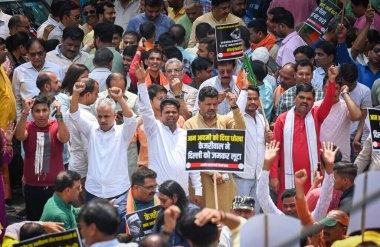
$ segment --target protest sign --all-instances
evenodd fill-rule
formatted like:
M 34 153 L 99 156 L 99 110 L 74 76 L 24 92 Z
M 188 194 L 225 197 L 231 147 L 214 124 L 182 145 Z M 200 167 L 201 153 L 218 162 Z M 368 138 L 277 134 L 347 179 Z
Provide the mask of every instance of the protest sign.
M 130 214 L 127 214 L 125 217 L 127 230 L 128 230 L 130 235 L 134 238 L 134 241 L 140 241 L 146 236 L 152 233 L 152 229 L 156 223 L 156 219 L 161 208 L 160 204 L 156 206 L 153 206 L 146 209 L 140 210 Z
M 231 172 L 244 172 L 244 166 L 245 130 L 208 129 L 195 129 L 187 131 L 186 167 L 186 171 L 208 171 Z
M 328 24 L 331 19 L 339 14 L 341 10 L 337 5 L 328 0 L 324 1 L 322 1 L 319 5 L 313 12 L 309 18 L 307 19 L 305 23 L 319 33 L 322 34 L 325 32 Z
M 12 245 L 15 247 L 32 247 L 36 246 L 41 247 L 51 247 L 62 246 L 81 247 L 82 245 L 78 229 L 73 229 L 63 232 L 61 232 L 44 235 L 23 241 L 19 243 Z
M 375 151 L 380 151 L 380 109 L 376 109 L 372 108 L 373 109 L 368 109 L 368 116 L 371 134 L 372 146 L 372 150 Z
M 215 30 L 217 54 L 217 59 L 218 61 L 222 60 L 235 59 L 243 56 L 243 49 L 240 31 L 238 27 L 239 27 L 240 23 L 231 23 L 229 24 L 215 25 Z

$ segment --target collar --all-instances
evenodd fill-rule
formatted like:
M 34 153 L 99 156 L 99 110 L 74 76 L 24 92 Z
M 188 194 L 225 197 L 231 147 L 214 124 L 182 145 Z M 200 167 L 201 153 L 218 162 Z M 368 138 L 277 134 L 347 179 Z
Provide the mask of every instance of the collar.
M 160 23 L 163 17 L 163 13 L 162 15 L 161 12 L 157 18 L 154 23 Z M 145 13 L 143 13 L 143 17 L 144 17 L 146 21 L 151 21 Z
M 117 239 L 113 239 L 113 240 L 98 242 L 91 245 L 90 247 L 108 247 L 117 246 L 119 245 L 119 241 Z
M 54 193 L 53 195 L 53 199 L 58 205 L 67 209 L 71 209 L 72 204 L 71 206 L 71 204 L 67 204 L 58 194 Z
M 314 71 L 314 72 L 319 74 L 320 75 L 325 75 L 326 74 L 325 70 L 321 67 L 317 67 Z
M 229 86 L 232 91 L 235 89 L 235 84 L 236 84 L 233 75 L 229 83 Z M 218 74 L 216 77 L 216 83 L 219 84 L 223 89 L 223 84 L 222 86 L 221 81 Z
M 62 45 L 61 44 L 57 45 L 57 46 L 55 50 L 55 55 L 61 58 L 63 58 L 61 57 L 68 59 L 66 60 L 74 61 L 78 59 L 78 58 L 82 56 L 82 52 L 80 50 L 78 53 L 75 57 L 73 60 L 72 58 L 72 60 L 64 56 L 62 52 L 61 47 Z
M 283 45 L 287 43 L 289 40 L 298 35 L 299 34 L 295 31 L 293 31 L 293 32 L 289 34 L 283 39 L 281 44 Z
M 98 68 L 94 68 L 94 70 L 90 73 L 97 72 L 99 73 L 100 71 L 102 73 L 107 72 L 111 73 L 111 70 L 107 69 L 109 68 L 100 67 Z
M 65 28 L 65 27 L 60 21 L 57 26 L 58 26 L 58 27 L 62 32 Z
M 198 112 L 196 116 L 198 116 L 199 119 L 206 125 L 210 127 L 211 126 L 216 125 L 216 124 L 218 120 L 219 115 L 217 113 L 216 116 L 211 123 L 212 124 L 207 124 L 206 121 L 205 121 L 203 116 Z
M 183 93 L 188 93 L 188 88 L 186 87 L 187 85 L 183 83 L 182 84 L 182 89 L 181 89 Z M 164 86 L 168 91 L 174 94 L 170 87 L 170 83 L 168 83 L 168 84 Z
M 211 16 L 211 19 L 214 20 L 215 23 L 225 23 L 228 18 L 230 15 L 229 13 L 228 16 L 226 18 L 222 19 L 219 21 L 216 20 L 214 16 L 212 11 L 210 12 Z
M 48 18 L 48 22 L 49 22 L 55 26 L 56 26 L 60 23 L 58 22 L 54 19 L 53 19 L 51 14 L 49 14 Z
M 342 200 L 343 199 L 351 195 L 353 195 L 354 190 L 355 186 L 356 185 L 352 185 L 351 187 L 344 191 L 340 199 Z
M 87 105 L 79 103 L 78 102 L 79 109 L 82 109 L 91 110 L 91 107 Z
M 32 64 L 31 62 L 27 62 L 29 63 L 25 63 L 25 68 L 29 69 L 33 69 L 36 70 Z M 41 69 L 41 71 L 45 68 L 47 67 L 47 63 L 48 63 L 45 59 L 45 62 Z
M 108 133 L 112 131 L 115 131 L 115 126 L 117 125 L 116 122 L 115 120 L 111 129 L 107 131 L 103 131 L 100 127 L 100 124 L 97 129 L 100 133 Z
M 5 14 L 1 9 L 0 12 L 0 20 L 1 22 L 5 22 L 5 20 L 4 20 L 7 14 Z
M 173 132 L 171 131 L 169 127 L 165 125 L 160 121 L 160 122 L 162 125 L 164 129 L 165 129 L 173 135 L 177 134 L 179 131 L 179 130 L 178 126 L 177 126 L 175 131 Z

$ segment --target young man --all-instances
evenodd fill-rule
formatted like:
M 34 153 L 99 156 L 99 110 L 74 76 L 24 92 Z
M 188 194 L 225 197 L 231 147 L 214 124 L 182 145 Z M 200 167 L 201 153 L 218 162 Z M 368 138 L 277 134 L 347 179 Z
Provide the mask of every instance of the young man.
M 194 89 L 199 89 L 200 85 L 205 81 L 214 76 L 213 69 L 213 63 L 209 60 L 204 58 L 198 57 L 199 58 L 195 58 L 191 65 L 191 69 L 194 76 L 193 81 L 188 85 L 190 86 L 196 88 Z
M 58 24 L 50 33 L 48 37 L 48 40 L 54 39 L 61 40 L 63 32 L 63 30 L 67 27 L 71 26 L 78 27 L 81 21 L 81 19 L 80 6 L 75 3 L 71 1 L 67 1 L 63 3 L 62 4 L 59 11 L 59 20 L 60 20 Z
M 317 88 L 321 90 L 322 90 L 323 85 L 323 81 L 326 75 L 328 70 L 334 63 L 336 54 L 336 50 L 335 45 L 329 42 L 325 41 L 316 45 L 315 54 L 315 60 L 317 68 L 313 71 L 313 76 L 312 85 Z
M 357 169 L 352 163 L 346 162 L 338 162 L 333 166 L 334 174 L 334 188 L 343 192 L 342 197 L 341 195 L 339 206 L 338 204 L 338 209 L 343 211 L 348 214 L 350 214 L 354 192 L 355 186 L 355 178 L 357 175 Z

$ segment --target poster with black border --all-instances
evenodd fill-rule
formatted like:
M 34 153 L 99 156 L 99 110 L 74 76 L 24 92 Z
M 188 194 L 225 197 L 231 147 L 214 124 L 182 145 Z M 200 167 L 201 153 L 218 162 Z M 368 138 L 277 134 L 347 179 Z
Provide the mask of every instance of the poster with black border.
M 372 143 L 372 151 L 380 151 L 380 109 L 370 108 L 367 109 L 368 113 L 368 117 L 370 130 Z
M 140 241 L 146 236 L 152 233 L 153 228 L 156 223 L 156 221 L 158 214 L 161 209 L 161 205 L 157 205 L 145 209 L 134 212 L 125 216 L 126 226 L 128 230 L 130 235 L 133 237 L 134 241 Z
M 319 33 L 322 34 L 326 32 L 327 26 L 330 20 L 341 12 L 341 9 L 336 5 L 330 1 L 326 0 L 327 1 L 322 1 L 319 5 L 312 13 L 310 17 L 306 20 L 305 24 L 309 26 Z
M 186 171 L 204 171 L 233 172 L 235 173 L 244 172 L 245 139 L 245 130 L 210 129 L 196 129 L 192 130 L 188 130 L 187 133 L 186 165 Z
M 228 24 L 224 24 L 216 25 L 215 28 L 216 45 L 217 53 L 217 61 L 226 60 L 239 58 L 244 56 L 243 49 L 241 35 L 239 28 L 240 23 L 230 23 Z
M 69 230 L 67 231 L 49 234 L 44 235 L 23 241 L 13 245 L 15 247 L 32 247 L 36 246 L 41 247 L 54 247 L 65 246 L 78 247 L 82 247 L 82 243 L 81 241 L 79 232 L 77 228 L 75 229 Z

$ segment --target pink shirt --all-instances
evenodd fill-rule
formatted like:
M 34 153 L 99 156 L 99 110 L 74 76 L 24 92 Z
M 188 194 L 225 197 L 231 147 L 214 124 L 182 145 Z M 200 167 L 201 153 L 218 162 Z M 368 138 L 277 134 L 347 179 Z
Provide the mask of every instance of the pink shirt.
M 294 31 L 285 37 L 283 41 L 281 42 L 281 46 L 278 51 L 276 62 L 281 67 L 288 63 L 295 63 L 295 59 L 293 54 L 294 50 L 301 46 L 307 45 L 304 40 L 300 37 L 296 31 Z
M 310 16 L 312 12 L 316 9 L 317 5 L 316 0 L 273 0 L 270 4 L 268 11 L 275 7 L 282 7 L 286 9 L 292 13 L 294 18 L 295 24 L 296 25 L 302 22 L 307 20 Z
M 359 29 L 357 30 L 362 30 L 364 28 L 366 21 L 366 20 L 365 16 L 363 16 L 359 18 L 355 21 L 354 28 Z M 376 12 L 371 26 L 371 29 L 376 29 L 374 30 L 380 31 L 380 17 Z

